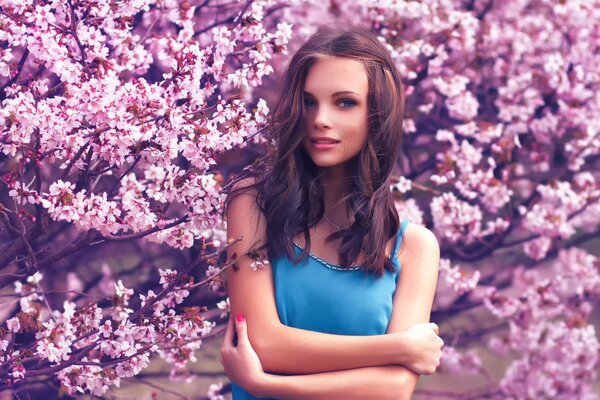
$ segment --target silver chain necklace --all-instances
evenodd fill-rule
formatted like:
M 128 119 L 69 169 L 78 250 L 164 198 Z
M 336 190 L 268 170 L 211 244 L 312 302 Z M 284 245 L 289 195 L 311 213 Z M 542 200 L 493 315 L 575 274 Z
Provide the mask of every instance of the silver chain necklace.
M 343 225 L 338 225 L 329 220 L 325 214 L 323 214 L 326 221 L 333 227 L 338 231 L 342 229 L 344 227 L 352 225 L 350 224 L 352 223 L 348 223 Z

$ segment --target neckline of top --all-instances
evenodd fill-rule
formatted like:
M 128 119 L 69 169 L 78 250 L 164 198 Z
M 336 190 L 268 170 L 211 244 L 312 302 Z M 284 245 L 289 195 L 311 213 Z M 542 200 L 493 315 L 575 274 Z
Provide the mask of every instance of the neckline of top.
M 318 261 L 326 266 L 336 270 L 351 271 L 357 270 L 367 267 L 365 266 L 355 266 L 345 267 L 334 264 L 327 261 L 315 255 L 310 252 L 307 252 L 308 256 Z M 395 259 L 398 259 L 396 246 L 397 244 L 398 238 L 397 236 L 393 247 L 392 252 L 393 253 L 386 257 L 391 260 L 393 264 Z M 301 251 L 304 249 L 294 240 L 293 241 L 294 245 Z
M 387 258 L 394 262 L 394 260 L 400 261 L 398 257 L 398 247 L 399 241 L 403 239 L 404 233 L 404 225 L 410 222 L 405 218 L 400 220 L 398 232 L 396 234 L 395 241 L 392 250 L 392 252 Z M 317 256 L 312 254 L 311 252 L 307 252 L 308 256 L 316 260 L 327 267 L 335 270 L 350 271 L 358 270 L 367 267 L 365 266 L 355 266 L 345 267 L 334 264 L 322 259 Z M 293 244 L 301 251 L 304 249 L 293 239 Z

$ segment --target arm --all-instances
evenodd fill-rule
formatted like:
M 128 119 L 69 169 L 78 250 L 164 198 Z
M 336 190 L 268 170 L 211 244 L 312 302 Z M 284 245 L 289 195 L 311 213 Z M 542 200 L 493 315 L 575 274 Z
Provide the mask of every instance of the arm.
M 313 400 L 325 400 L 336 399 L 357 400 L 364 399 L 399 400 L 410 399 L 410 393 L 408 389 L 408 374 L 409 370 L 401 366 L 384 366 L 382 367 L 368 367 L 339 371 L 305 375 L 286 376 L 266 375 L 262 391 L 257 392 L 264 396 L 272 397 L 282 400 L 300 400 L 309 398 Z
M 244 388 L 256 397 L 273 397 L 281 400 L 310 399 L 318 400 L 341 399 L 352 400 L 377 398 L 384 400 L 388 399 L 393 400 L 409 399 L 410 392 L 406 389 L 406 384 L 405 380 L 408 375 L 401 372 L 407 368 L 399 366 L 370 367 L 306 375 L 282 376 L 264 373 L 258 356 L 252 347 L 248 338 L 247 324 L 243 318 L 239 317 L 236 322 L 234 327 L 233 318 L 230 318 L 225 334 L 224 342 L 221 351 L 221 361 L 227 374 L 231 380 Z M 237 346 L 234 346 L 234 329 L 238 335 Z
M 399 255 L 401 270 L 398 286 L 394 295 L 394 307 L 387 333 L 399 332 L 408 328 L 414 324 L 429 322 L 431 311 L 436 290 L 439 270 L 440 249 L 435 235 L 425 227 L 417 224 L 409 224 L 406 228 Z M 403 382 L 403 392 L 408 394 L 407 398 L 411 397 L 420 375 L 409 369 L 397 370 L 398 379 Z M 428 370 L 432 365 L 423 365 L 423 370 L 432 375 L 439 364 L 443 342 L 438 336 L 437 340 L 429 341 L 429 356 L 437 357 L 437 363 L 435 368 Z M 436 325 L 436 335 L 439 333 Z
M 248 339 L 246 322 L 242 319 L 235 324 L 239 338 L 237 347 L 233 346 L 232 319 L 228 326 L 222 351 L 222 362 L 229 377 L 258 397 L 273 397 L 281 399 L 330 399 L 334 398 L 355 399 L 379 398 L 384 399 L 410 399 L 416 386 L 419 375 L 405 367 L 396 365 L 357 368 L 339 371 L 290 376 L 281 376 L 264 373 L 258 357 Z M 412 224 L 406 230 L 400 257 L 402 268 L 398 286 L 394 296 L 394 306 L 387 334 L 404 331 L 408 335 L 427 336 L 428 331 L 420 331 L 414 328 L 428 321 L 437 284 L 439 257 L 439 247 L 434 235 L 424 227 Z M 423 366 L 424 373 L 432 374 L 438 366 L 441 353 L 442 340 L 437 335 L 426 337 L 425 344 L 419 347 L 423 353 L 427 353 L 428 364 Z
M 329 399 L 333 398 L 356 399 L 410 399 L 418 381 L 419 375 L 406 367 L 393 365 L 297 376 L 268 376 L 264 384 L 265 395 L 283 399 Z M 406 230 L 399 256 L 402 268 L 397 289 L 394 296 L 394 306 L 387 334 L 405 331 L 420 335 L 424 333 L 408 328 L 416 324 L 428 322 L 437 285 L 440 252 L 437 240 L 431 231 L 420 225 L 410 224 Z M 427 346 L 419 347 L 425 352 L 429 352 L 429 363 L 421 368 L 428 374 L 433 374 L 439 363 L 443 341 L 437 337 L 428 339 Z M 438 360 L 432 362 L 431 357 Z
M 262 388 L 266 396 L 282 399 L 330 399 L 334 398 L 355 399 L 410 399 L 420 375 L 399 364 L 297 376 L 268 376 Z M 411 224 L 406 229 L 400 256 L 402 269 L 394 299 L 394 306 L 387 333 L 408 332 L 412 334 L 423 336 L 423 332 L 408 327 L 429 321 L 434 297 L 437 285 L 439 262 L 439 245 L 433 233 L 423 226 Z M 433 374 L 439 363 L 443 341 L 438 337 L 428 336 L 426 345 L 419 348 L 428 354 L 429 361 L 420 367 L 426 374 Z
M 232 315 L 242 314 L 247 318 L 250 342 L 257 353 L 265 370 L 274 373 L 302 374 L 395 364 L 403 364 L 411 362 L 417 356 L 413 343 L 401 332 L 391 334 L 372 336 L 355 336 L 333 335 L 287 327 L 280 322 L 276 307 L 271 265 L 252 272 L 250 265 L 252 261 L 247 254 L 249 250 L 260 247 L 266 240 L 266 227 L 264 217 L 255 203 L 255 191 L 249 191 L 235 197 L 227 206 L 227 228 L 228 238 L 244 237 L 242 241 L 237 242 L 228 249 L 229 260 L 236 254 L 238 271 L 228 270 L 228 286 Z

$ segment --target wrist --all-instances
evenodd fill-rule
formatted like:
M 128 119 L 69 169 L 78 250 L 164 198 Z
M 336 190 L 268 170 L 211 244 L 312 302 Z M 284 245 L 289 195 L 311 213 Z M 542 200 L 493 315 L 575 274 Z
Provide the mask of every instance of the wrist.
M 395 364 L 405 365 L 410 362 L 411 356 L 411 345 L 409 337 L 406 333 L 406 331 L 395 332 L 396 338 L 396 345 L 394 348 L 397 350 L 394 352 Z
M 276 379 L 276 375 L 268 374 L 263 372 L 248 390 L 253 396 L 261 398 L 262 397 L 271 397 L 272 389 L 275 383 Z

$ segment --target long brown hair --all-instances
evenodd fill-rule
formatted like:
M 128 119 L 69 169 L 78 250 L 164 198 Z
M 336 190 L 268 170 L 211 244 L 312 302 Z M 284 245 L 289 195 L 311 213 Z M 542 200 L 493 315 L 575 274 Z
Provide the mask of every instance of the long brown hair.
M 349 193 L 343 200 L 348 202 L 354 216 L 354 224 L 328 236 L 326 242 L 342 238 L 340 261 L 342 266 L 352 266 L 362 250 L 366 256 L 364 270 L 382 276 L 384 270 L 395 271 L 391 261 L 386 257 L 384 244 L 398 232 L 399 220 L 390 189 L 391 178 L 401 144 L 404 109 L 404 92 L 398 72 L 387 50 L 374 33 L 364 28 L 354 26 L 347 28 L 321 28 L 305 42 L 292 58 L 284 75 L 282 91 L 271 116 L 267 138 L 272 147 L 267 165 L 248 172 L 255 177 L 254 184 L 243 189 L 257 188 L 257 203 L 266 218 L 268 258 L 272 260 L 285 255 L 296 263 L 302 259 L 294 256 L 293 237 L 302 232 L 305 240 L 304 257 L 310 250 L 309 228 L 315 225 L 324 215 L 323 190 L 318 182 L 319 171 L 303 148 L 304 86 L 308 71 L 318 58 L 324 55 L 360 60 L 364 64 L 369 83 L 368 100 L 368 132 L 365 146 L 354 159 Z M 235 193 L 228 193 L 226 207 Z

